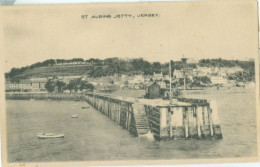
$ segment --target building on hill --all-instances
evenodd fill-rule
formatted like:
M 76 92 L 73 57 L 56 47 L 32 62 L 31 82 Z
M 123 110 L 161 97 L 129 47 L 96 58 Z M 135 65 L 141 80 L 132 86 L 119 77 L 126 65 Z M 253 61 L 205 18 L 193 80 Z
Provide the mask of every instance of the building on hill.
M 223 85 L 228 83 L 228 80 L 226 78 L 217 76 L 211 76 L 210 79 L 212 84 L 215 85 Z
M 154 81 L 164 80 L 163 79 L 163 73 L 162 72 L 158 74 L 157 75 L 154 71 L 153 77 L 152 77 Z
M 88 62 L 76 61 L 72 61 L 70 62 L 66 62 L 56 63 L 55 66 L 59 66 L 74 65 L 87 65 L 92 66 L 93 64 Z
M 198 67 L 196 72 L 198 75 L 198 76 L 202 77 L 203 76 L 207 76 L 211 75 L 212 69 L 208 67 Z
M 183 71 L 181 70 L 175 70 L 174 73 L 174 78 L 179 79 L 179 78 L 183 78 Z
M 160 81 L 156 83 L 161 87 L 159 88 L 166 88 L 167 85 L 166 84 L 164 81 Z
M 192 58 L 187 58 L 186 63 L 189 64 L 198 64 L 199 62 L 199 60 Z

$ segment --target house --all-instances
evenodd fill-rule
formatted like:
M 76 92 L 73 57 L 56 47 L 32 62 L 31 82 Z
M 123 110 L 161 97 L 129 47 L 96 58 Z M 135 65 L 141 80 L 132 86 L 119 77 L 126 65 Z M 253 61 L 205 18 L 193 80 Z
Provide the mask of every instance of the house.
M 180 79 L 178 78 L 183 78 L 183 71 L 181 70 L 175 70 L 173 75 L 174 75 L 175 78 Z
M 46 91 L 45 88 L 46 81 L 43 80 L 39 81 L 33 80 L 33 81 L 26 79 L 27 80 L 22 80 L 18 83 L 11 83 L 9 82 L 5 83 L 5 91 L 10 92 L 42 92 Z
M 211 79 L 211 83 L 214 84 L 227 84 L 228 82 L 228 80 L 222 77 L 215 76 L 211 76 L 210 79 Z
M 163 80 L 163 76 L 162 72 L 158 74 L 157 75 L 154 71 L 153 78 L 153 80 L 156 81 Z
M 161 82 L 156 82 L 159 84 L 160 88 L 166 88 L 166 83 L 163 81 L 159 81 Z
M 145 98 L 152 99 L 160 98 L 160 85 L 158 83 L 154 82 L 155 83 L 151 83 L 151 84 L 146 86 L 146 93 Z
M 199 62 L 199 60 L 197 59 L 192 58 L 188 58 L 186 61 L 187 64 L 198 64 Z
M 212 70 L 211 68 L 207 67 L 198 67 L 197 70 L 198 76 L 207 76 L 211 74 Z

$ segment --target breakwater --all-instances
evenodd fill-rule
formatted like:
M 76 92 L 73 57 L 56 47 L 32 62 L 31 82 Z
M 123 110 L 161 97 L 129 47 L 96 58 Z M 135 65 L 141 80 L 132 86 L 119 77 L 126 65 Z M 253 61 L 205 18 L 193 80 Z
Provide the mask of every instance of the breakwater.
M 52 100 L 84 100 L 84 96 L 82 94 L 70 93 L 64 94 L 66 93 L 6 93 L 6 99 L 19 100 Z
M 35 94 L 30 93 L 24 94 L 19 93 L 15 94 L 14 93 L 10 94 L 6 93 L 6 99 L 23 100 L 27 100 L 31 99 L 42 100 L 50 99 L 51 100 L 85 100 L 96 109 L 127 130 L 134 136 L 141 136 L 150 133 L 153 135 L 156 140 L 173 139 L 173 140 L 180 139 L 188 139 L 192 138 L 197 139 L 221 139 L 222 137 L 221 129 L 217 111 L 216 103 L 205 100 L 181 98 L 171 100 L 173 101 L 158 99 L 125 98 L 117 96 L 112 96 L 105 94 L 94 94 L 90 93 L 85 95 L 79 94 L 59 94 L 55 93 Z

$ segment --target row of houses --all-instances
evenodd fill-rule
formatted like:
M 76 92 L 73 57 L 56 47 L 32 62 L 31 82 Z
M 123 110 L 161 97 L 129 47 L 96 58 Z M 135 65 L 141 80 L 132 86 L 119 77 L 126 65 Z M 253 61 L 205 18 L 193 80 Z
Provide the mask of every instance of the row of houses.
M 212 84 L 225 84 L 229 82 L 227 78 L 229 75 L 234 74 L 238 72 L 243 72 L 243 69 L 239 67 L 226 68 L 214 67 L 198 67 L 194 69 L 185 69 L 185 72 L 182 68 L 182 70 L 175 70 L 174 73 L 174 78 L 178 80 L 179 79 L 188 78 L 189 80 L 193 80 L 194 77 L 206 77 L 210 78 Z
M 243 72 L 243 69 L 240 67 L 225 68 L 215 67 L 198 67 L 194 69 L 186 69 L 185 72 L 187 77 L 187 75 L 196 76 L 200 76 L 198 77 L 207 76 L 209 77 L 212 76 L 227 77 L 228 75 L 233 74 L 239 72 Z M 181 70 L 175 70 L 174 72 L 174 76 L 177 78 L 183 78 L 184 73 L 183 69 Z
M 22 81 L 21 79 L 19 83 L 15 83 L 8 81 L 6 81 L 5 86 L 5 91 L 10 92 L 46 92 L 45 85 L 49 79 L 53 79 L 53 76 L 49 77 L 35 78 L 24 79 Z M 83 77 L 81 76 L 77 75 L 79 76 L 56 76 L 55 78 L 66 83 L 67 84 L 69 84 L 70 81 L 74 79 L 81 78 Z
M 45 85 L 47 81 L 36 81 L 24 80 L 19 83 L 13 83 L 9 82 L 5 83 L 5 90 L 8 92 L 43 92 L 47 91 L 45 89 Z
M 72 65 L 87 65 L 91 66 L 94 64 L 87 62 L 63 62 L 61 63 L 56 63 L 55 66 L 59 66 Z

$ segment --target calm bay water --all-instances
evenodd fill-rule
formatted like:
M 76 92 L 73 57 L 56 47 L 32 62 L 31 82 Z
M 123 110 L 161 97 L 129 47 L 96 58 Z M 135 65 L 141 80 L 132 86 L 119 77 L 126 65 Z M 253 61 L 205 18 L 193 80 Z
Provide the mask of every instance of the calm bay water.
M 155 141 L 148 137 L 140 138 L 133 137 L 130 133 L 96 110 L 92 108 L 88 109 L 81 109 L 82 106 L 90 106 L 85 102 L 79 102 L 75 106 L 75 102 L 61 101 L 22 101 L 7 100 L 6 104 L 7 120 L 8 162 L 58 161 L 110 160 L 125 160 L 138 159 L 142 160 L 149 159 L 175 159 L 198 158 L 245 157 L 256 156 L 257 151 L 256 128 L 256 118 L 255 95 L 254 90 L 226 90 L 189 91 L 189 97 L 212 99 L 217 101 L 220 122 L 224 139 L 219 141 L 201 140 L 160 141 L 162 142 Z M 65 134 L 65 138 L 49 139 L 38 139 L 36 135 L 39 132 L 61 132 Z M 80 118 L 74 119 L 70 117 L 74 114 L 78 114 Z

